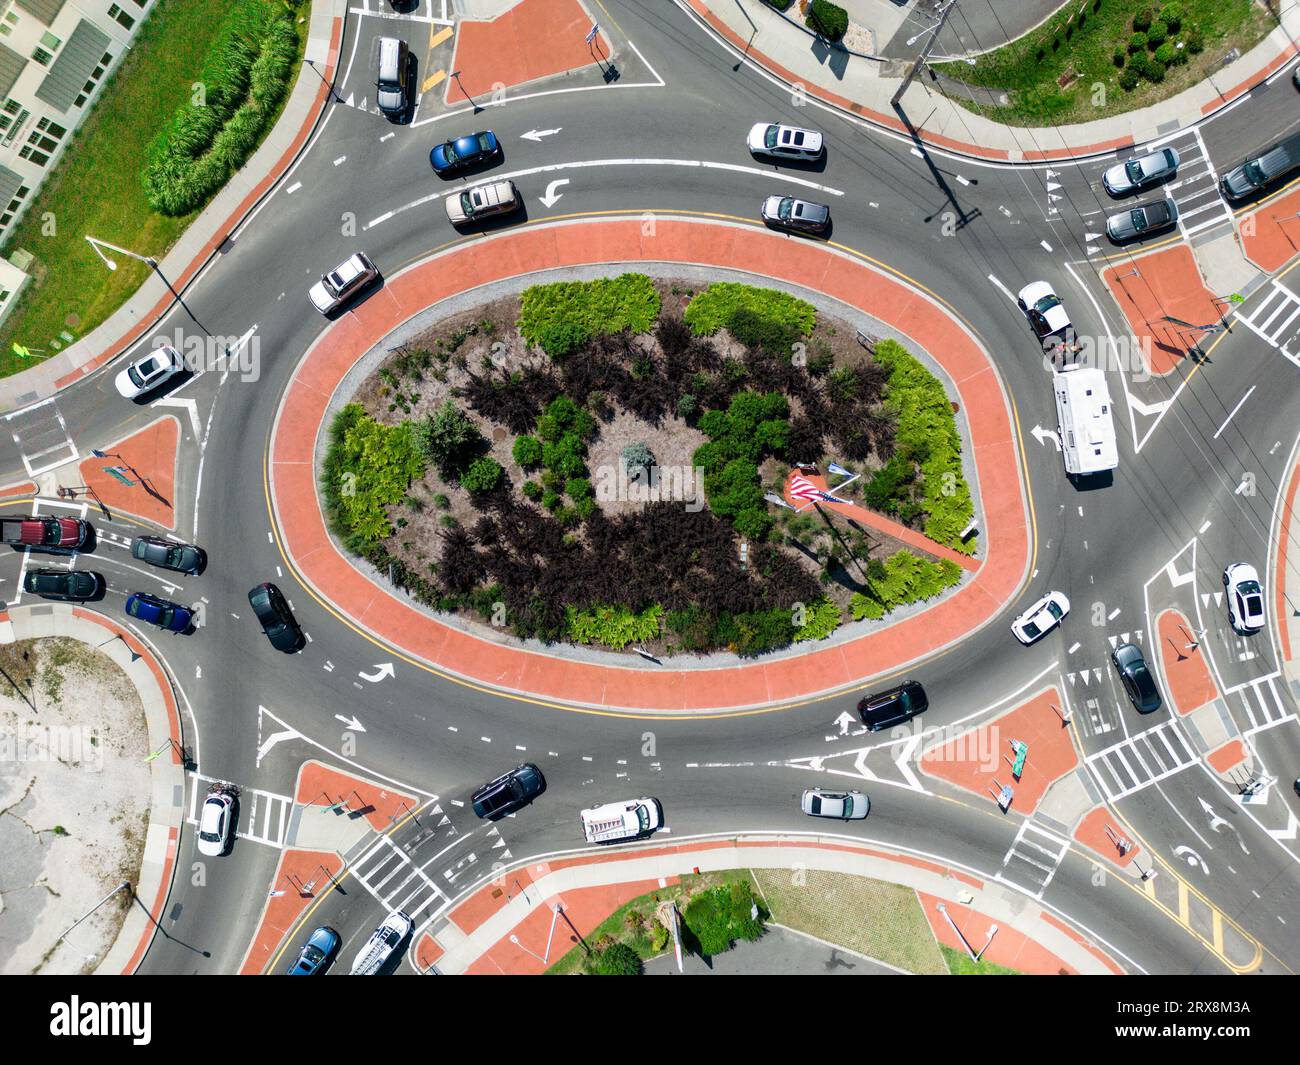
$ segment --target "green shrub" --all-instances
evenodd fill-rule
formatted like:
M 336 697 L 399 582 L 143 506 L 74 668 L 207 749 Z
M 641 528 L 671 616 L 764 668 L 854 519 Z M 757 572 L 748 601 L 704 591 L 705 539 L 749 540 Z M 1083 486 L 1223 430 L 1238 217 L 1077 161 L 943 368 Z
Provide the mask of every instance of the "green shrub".
M 536 467 L 542 462 L 543 445 L 537 438 L 527 435 L 523 435 L 516 438 L 512 448 L 512 455 L 516 463 L 524 469 L 531 469 Z
M 484 456 L 474 460 L 460 478 L 460 485 L 471 493 L 481 493 L 491 491 L 500 484 L 503 472 L 501 465 L 491 457 Z
M 546 490 L 543 495 L 541 501 L 543 507 L 549 511 L 554 512 L 559 509 L 563 501 L 562 497 L 559 493 L 552 490 Z
M 868 594 L 855 593 L 850 602 L 850 612 L 855 619 L 880 617 L 896 607 L 933 598 L 960 580 L 962 569 L 955 563 L 946 559 L 935 562 L 921 558 L 906 550 L 901 550 L 885 560 L 872 560 L 868 565 L 869 586 Z
M 740 510 L 734 517 L 732 523 L 736 532 L 744 538 L 757 542 L 762 542 L 767 538 L 773 525 L 773 518 L 764 505 L 746 507 Z
M 1124 68 L 1128 51 L 1122 46 L 1117 46 L 1114 50 L 1112 58 L 1115 68 Z
M 1160 8 L 1160 19 L 1168 28 L 1169 32 L 1175 32 L 1180 28 L 1184 15 L 1182 5 L 1176 0 L 1170 0 Z
M 1203 32 L 1197 27 L 1193 27 L 1188 30 L 1186 38 L 1186 50 L 1192 54 L 1198 54 L 1202 52 L 1204 48 L 1204 39 Z
M 1168 36 L 1168 30 L 1165 24 L 1161 21 L 1155 21 L 1146 32 L 1148 49 L 1154 50 L 1164 43 Z
M 1140 75 L 1136 70 L 1130 67 L 1124 70 L 1120 77 L 1120 85 L 1123 90 L 1127 91 L 1131 91 L 1137 87 L 1140 81 Z
M 412 481 L 424 474 L 425 464 L 416 443 L 410 422 L 389 428 L 371 419 L 359 404 L 348 404 L 337 413 L 330 427 L 330 440 L 322 469 L 321 486 L 330 525 L 351 551 L 361 555 L 393 532 L 386 509 L 401 502 L 407 495 Z
M 565 491 L 568 496 L 575 501 L 585 499 L 592 496 L 592 486 L 589 479 L 581 477 L 567 479 L 565 486 Z
M 566 628 L 569 638 L 580 643 L 601 645 L 621 650 L 631 643 L 646 643 L 656 639 L 660 631 L 660 620 L 664 609 L 655 603 L 636 615 L 626 606 L 598 606 L 583 610 L 570 606 L 566 608 Z
M 592 963 L 593 972 L 597 975 L 640 975 L 643 970 L 641 958 L 632 947 L 623 943 L 614 943 L 593 956 Z
M 685 421 L 689 422 L 696 412 L 698 408 L 698 401 L 696 396 L 687 392 L 679 397 L 676 404 L 676 413 L 678 417 Z
M 530 480 L 524 483 L 521 489 L 524 495 L 530 500 L 537 501 L 542 498 L 543 492 L 541 485 L 534 481 Z
M 816 309 L 807 302 L 782 291 L 732 282 L 716 282 L 694 297 L 686 308 L 683 318 L 696 336 L 714 335 L 720 329 L 728 325 L 737 311 L 747 311 L 759 318 L 797 329 L 800 335 L 810 334 L 816 323 Z
M 848 29 L 848 14 L 846 10 L 826 0 L 813 0 L 805 23 L 810 27 L 830 41 L 840 41 Z
M 1132 54 L 1146 51 L 1148 43 L 1148 38 L 1146 33 L 1142 32 L 1135 32 L 1130 38 L 1128 45 L 1128 52 Z
M 1145 68 L 1142 73 L 1149 80 L 1155 83 L 1163 81 L 1166 71 L 1165 65 L 1161 62 L 1153 58 L 1147 60 Z
M 727 329 L 737 341 L 749 347 L 763 350 L 773 355 L 790 359 L 794 351 L 794 345 L 803 334 L 795 324 L 769 318 L 747 307 L 740 307 L 735 310 L 727 321 Z
M 708 958 L 729 950 L 735 940 L 752 941 L 761 937 L 766 913 L 765 907 L 756 900 L 748 883 L 743 880 L 705 890 L 690 900 L 682 914 L 682 922 L 701 955 Z M 757 904 L 758 918 L 750 916 Z
M 449 397 L 436 411 L 426 416 L 415 428 L 415 436 L 419 449 L 425 460 L 436 467 L 442 476 L 449 479 L 457 476 L 471 460 L 484 441 L 474 421 Z
M 871 619 L 879 619 L 885 615 L 885 608 L 880 602 L 856 591 L 851 597 L 849 606 L 851 615 L 854 620 Z
M 898 514 L 900 501 L 910 495 L 910 486 L 916 475 L 915 467 L 911 460 L 902 454 L 895 453 L 883 468 L 877 471 L 866 484 L 864 490 L 864 502 L 871 509 L 891 514 Z
M 649 472 L 656 464 L 655 456 L 644 442 L 635 442 L 623 448 L 621 452 L 621 460 L 630 477 L 638 476 L 642 472 Z
M 1152 24 L 1154 17 L 1152 10 L 1148 8 L 1143 8 L 1134 15 L 1132 24 L 1135 31 L 1146 31 Z
M 282 7 L 260 0 L 239 0 L 231 9 L 196 80 L 205 89 L 203 99 L 180 108 L 149 145 L 141 181 L 151 207 L 165 215 L 178 216 L 195 211 L 229 180 L 253 152 L 277 111 L 295 71 L 298 42 L 293 21 Z
M 1182 53 L 1176 47 L 1175 42 L 1166 41 L 1155 50 L 1154 59 L 1168 66 L 1178 62 Z
M 793 638 L 795 642 L 824 639 L 838 628 L 842 620 L 839 607 L 826 597 L 805 608 L 805 623 L 795 633 Z
M 650 278 L 642 274 L 627 273 L 617 277 L 590 281 L 569 281 L 533 286 L 525 290 L 521 298 L 521 314 L 518 324 L 521 333 L 528 342 L 539 346 L 554 358 L 562 358 L 573 351 L 590 337 L 627 330 L 637 333 L 649 332 L 654 326 L 660 310 L 660 300 Z

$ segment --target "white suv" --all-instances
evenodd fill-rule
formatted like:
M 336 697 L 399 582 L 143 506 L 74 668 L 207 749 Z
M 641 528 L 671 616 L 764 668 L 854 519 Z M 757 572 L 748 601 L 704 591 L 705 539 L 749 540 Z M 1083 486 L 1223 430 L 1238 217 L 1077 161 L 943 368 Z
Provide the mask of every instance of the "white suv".
M 779 158 L 808 161 L 814 161 L 820 158 L 823 152 L 823 136 L 820 132 L 787 125 L 771 123 L 758 123 L 751 128 L 747 140 L 748 147 L 751 153 Z
M 377 279 L 379 275 L 377 268 L 365 254 L 358 252 L 351 256 L 309 289 L 309 298 L 315 308 L 323 314 L 328 315 Z

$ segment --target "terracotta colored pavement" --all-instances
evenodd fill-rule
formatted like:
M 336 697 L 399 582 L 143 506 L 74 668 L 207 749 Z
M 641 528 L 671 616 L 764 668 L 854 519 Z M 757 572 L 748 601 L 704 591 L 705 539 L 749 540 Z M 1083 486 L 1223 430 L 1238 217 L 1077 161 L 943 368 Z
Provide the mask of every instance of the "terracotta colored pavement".
M 1061 707 L 1061 696 L 1055 687 L 1050 687 L 984 726 L 970 730 L 924 752 L 920 761 L 922 770 L 994 802 L 995 780 L 1014 789 L 1012 808 L 1027 814 L 1034 810 L 1050 785 L 1077 768 L 1077 756 L 1068 732 L 1053 706 Z M 1028 754 L 1021 777 L 1018 781 L 1011 776 L 1012 739 L 1028 744 Z
M 542 973 L 577 945 L 575 937 L 563 920 L 555 918 L 553 906 L 561 904 L 565 913 L 585 938 L 618 908 L 630 900 L 660 889 L 658 878 L 569 890 L 546 899 L 545 905 L 536 907 L 512 932 L 521 942 L 516 946 L 508 936 L 500 940 L 465 970 L 467 975 L 525 974 L 529 975 Z M 549 953 L 545 953 L 553 921 L 556 926 Z M 669 884 L 679 883 L 679 878 L 667 878 Z M 535 954 L 548 959 L 544 964 Z
M 343 866 L 343 859 L 335 852 L 288 849 L 282 852 L 270 890 L 284 892 L 281 896 L 267 898 L 262 911 L 261 919 L 239 971 L 241 975 L 263 973 L 287 934 L 293 929 L 301 916 L 316 899 L 316 889 L 327 890 L 331 883 L 330 877 L 338 874 Z M 304 889 L 314 881 L 315 885 L 309 894 Z M 281 964 L 287 969 L 286 959 L 280 958 Z
M 1277 627 L 1283 661 L 1290 662 L 1293 657 L 1290 635 L 1290 610 L 1286 596 L 1286 588 L 1290 567 L 1300 573 L 1300 560 L 1289 550 L 1290 532 L 1296 511 L 1297 491 L 1300 486 L 1300 462 L 1292 472 L 1283 507 L 1279 517 L 1278 554 L 1275 568 L 1276 580 L 1275 616 L 1278 620 Z M 1300 577 L 1296 577 L 1296 586 L 1300 588 Z
M 944 901 L 948 913 L 972 948 L 978 952 L 988 943 L 981 959 L 1028 974 L 1053 975 L 1063 972 L 1076 973 L 1063 960 L 1016 928 L 995 921 L 968 906 L 959 906 L 918 890 L 917 896 L 933 934 L 940 943 L 968 956 L 966 946 L 936 906 Z M 990 941 L 988 932 L 995 923 L 999 928 Z
M 20 498 L 34 496 L 37 491 L 37 486 L 31 482 L 23 482 L 18 484 L 0 488 L 0 499 L 9 498 Z
M 1232 739 L 1227 743 L 1207 754 L 1206 759 L 1210 766 L 1220 774 L 1225 774 L 1232 769 L 1246 761 L 1247 757 L 1246 749 L 1240 739 Z
M 1269 75 L 1286 64 L 1300 49 L 1300 44 L 1292 42 L 1263 68 L 1225 92 L 1220 94 L 1220 99 L 1210 101 L 1202 106 L 1202 115 L 1208 114 L 1221 108 L 1236 98 L 1253 89 Z
M 431 935 L 426 932 L 421 937 L 416 946 L 413 957 L 418 968 L 422 973 L 436 963 L 445 953 L 443 949 Z
M 1107 833 L 1106 828 L 1110 829 L 1120 838 L 1128 839 L 1127 831 L 1105 807 L 1099 806 L 1090 811 L 1080 822 L 1073 833 L 1075 839 L 1106 859 L 1122 867 L 1133 861 L 1142 848 L 1129 838 L 1130 847 L 1122 856 L 1115 841 Z
M 1270 273 L 1278 269 L 1300 251 L 1300 188 L 1271 201 L 1240 219 L 1239 229 L 1246 257 L 1264 272 Z
M 418 801 L 415 797 L 391 790 L 377 783 L 340 771 L 315 760 L 309 760 L 300 767 L 295 792 L 295 802 L 327 807 L 343 802 L 348 809 L 340 815 L 347 816 L 365 810 L 364 816 L 376 831 L 385 832 L 416 808 Z
M 1203 334 L 1161 321 L 1162 316 L 1169 315 L 1198 325 L 1219 322 L 1223 307 L 1204 286 L 1191 249 L 1184 244 L 1116 265 L 1104 271 L 1103 279 L 1126 317 L 1133 335 L 1142 340 L 1150 337 L 1150 372 L 1157 375 L 1168 374 L 1178 365 Z
M 1165 680 L 1164 690 L 1180 714 L 1189 714 L 1217 697 L 1218 691 L 1199 648 L 1187 649 L 1196 639 L 1192 627 L 1178 610 L 1166 609 L 1156 620 Z
M 1003 387 L 984 352 L 960 324 L 924 295 L 869 265 L 819 245 L 795 242 L 752 226 L 661 218 L 653 236 L 643 234 L 636 219 L 539 225 L 504 231 L 450 249 L 387 280 L 386 285 L 326 330 L 302 360 L 283 398 L 273 433 L 270 470 L 274 505 L 286 550 L 305 581 L 366 632 L 411 655 L 478 683 L 573 704 L 616 708 L 688 710 L 760 706 L 842 688 L 942 649 L 995 616 L 1018 589 L 1028 566 L 1029 540 L 1016 441 Z M 796 657 L 716 669 L 655 669 L 582 663 L 491 642 L 430 619 L 361 574 L 330 540 L 319 506 L 313 451 L 332 394 L 358 357 L 403 322 L 438 301 L 498 279 L 592 263 L 612 263 L 628 269 L 641 262 L 681 262 L 744 271 L 811 288 L 878 317 L 932 355 L 951 379 L 968 421 L 970 445 L 985 514 L 981 543 L 985 556 L 975 579 L 923 612 L 854 640 L 808 651 Z
M 490 21 L 460 20 L 451 68 L 460 72 L 460 77 L 448 80 L 444 98 L 448 105 L 467 101 L 467 97 L 488 97 L 500 86 L 511 87 L 556 74 L 607 61 L 611 53 L 603 32 L 588 46 L 585 38 L 595 20 L 577 0 L 522 0 L 516 7 Z
M 471 932 L 490 918 L 500 909 L 507 905 L 516 894 L 526 892 L 539 877 L 545 876 L 551 867 L 546 862 L 518 868 L 511 872 L 508 883 L 501 885 L 494 883 L 485 886 L 466 899 L 448 914 L 448 919 L 466 932 Z
M 179 424 L 175 417 L 168 415 L 157 420 L 131 436 L 100 448 L 112 457 L 102 459 L 91 457 L 80 462 L 81 480 L 110 511 L 125 511 L 169 529 L 175 528 L 174 499 L 175 471 Z M 136 484 L 128 486 L 104 471 L 106 467 L 119 467 Z
M 821 501 L 819 505 L 872 527 L 934 557 L 953 561 L 964 569 L 974 572 L 979 569 L 980 563 L 972 557 L 957 551 L 882 515 L 854 503 L 840 503 Z M 798 469 L 791 471 L 783 490 L 787 502 L 798 508 L 807 506 L 807 500 L 797 499 L 791 494 L 790 479 L 796 476 L 802 476 L 822 490 L 828 491 L 826 478 L 820 474 L 802 473 Z
M 182 291 L 227 240 L 234 229 L 279 179 L 292 163 L 307 140 L 326 101 L 331 95 L 330 85 L 338 68 L 341 37 L 345 18 L 333 18 L 330 42 L 326 59 L 317 65 L 321 83 L 306 119 L 302 124 L 292 142 L 261 180 L 254 186 L 222 225 L 213 229 L 213 235 L 182 271 L 170 278 L 172 289 Z M 175 298 L 169 293 L 150 308 L 139 313 L 139 324 L 128 331 L 96 356 L 57 380 L 54 387 L 61 389 L 92 373 L 118 356 L 151 330 Z

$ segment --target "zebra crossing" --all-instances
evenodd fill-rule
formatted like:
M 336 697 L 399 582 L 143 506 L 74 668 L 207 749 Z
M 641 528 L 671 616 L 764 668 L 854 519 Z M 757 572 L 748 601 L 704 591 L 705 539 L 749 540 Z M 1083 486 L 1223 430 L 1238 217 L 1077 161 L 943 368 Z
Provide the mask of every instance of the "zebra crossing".
M 1294 365 L 1300 368 L 1300 350 L 1295 351 L 1291 348 L 1300 348 L 1300 297 L 1275 279 L 1270 279 L 1271 290 L 1255 304 L 1249 314 L 1234 310 L 1235 317 L 1278 351 Z
M 996 878 L 1030 894 L 1036 899 L 1040 899 L 1054 877 L 1070 847 L 1069 840 L 1035 823 L 1031 817 L 1022 823 L 1011 846 L 1005 856 Z
M 434 913 L 429 913 L 422 922 L 418 918 L 425 910 L 441 901 L 447 901 L 447 897 L 434 881 L 387 835 L 379 835 L 359 857 L 349 862 L 349 870 L 354 878 L 389 912 L 401 910 L 413 920 L 416 935 L 433 919 Z
M 1187 741 L 1174 720 L 1168 720 L 1155 727 L 1112 745 L 1087 757 L 1086 762 L 1093 776 L 1104 792 L 1108 801 L 1116 801 L 1135 793 L 1196 763 L 1200 757 Z
M 252 788 L 239 788 L 238 813 L 236 837 L 280 849 L 284 848 L 295 801 L 291 797 Z M 218 779 L 195 773 L 189 776 L 193 782 L 191 789 L 187 824 L 198 825 L 199 809 L 211 784 L 224 783 Z
M 1246 736 L 1286 722 L 1296 720 L 1296 715 L 1288 709 L 1287 705 L 1277 687 L 1276 683 L 1281 673 L 1276 671 L 1225 691 L 1231 705 L 1244 711 L 1249 727 L 1243 731 Z
M 1225 223 L 1232 223 L 1232 211 L 1219 193 L 1218 178 L 1199 130 L 1194 128 L 1153 143 L 1150 147 L 1173 146 L 1180 156 L 1177 178 L 1162 189 L 1177 204 L 1179 216 L 1178 226 L 1184 237 L 1189 238 L 1200 232 Z

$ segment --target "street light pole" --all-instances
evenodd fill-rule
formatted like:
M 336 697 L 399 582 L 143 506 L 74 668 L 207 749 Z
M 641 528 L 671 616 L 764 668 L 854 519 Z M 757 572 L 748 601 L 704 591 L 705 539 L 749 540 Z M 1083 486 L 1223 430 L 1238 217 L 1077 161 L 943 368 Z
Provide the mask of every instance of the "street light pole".
M 309 59 L 302 60 L 315 72 L 326 87 L 334 103 L 342 102 L 342 98 L 337 93 L 330 82 L 326 79 L 321 71 L 316 66 L 313 60 Z
M 461 71 L 457 70 L 452 72 L 450 76 L 455 80 L 462 93 L 474 106 L 474 113 L 478 113 L 482 109 L 464 88 L 460 78 Z
M 906 42 L 909 46 L 925 33 L 930 33 L 930 37 L 900 86 L 891 99 L 891 106 L 897 108 L 899 101 L 924 64 L 934 46 L 943 27 L 956 4 L 956 0 L 949 0 L 935 25 L 928 30 L 911 38 Z

